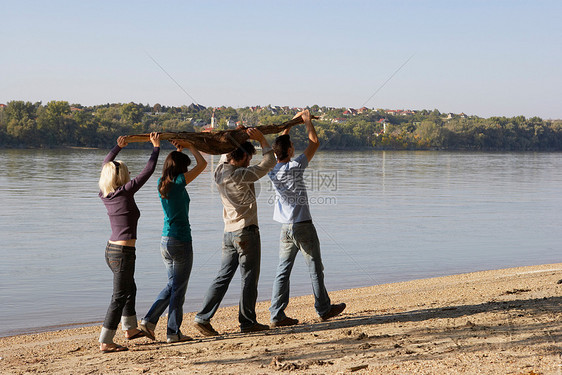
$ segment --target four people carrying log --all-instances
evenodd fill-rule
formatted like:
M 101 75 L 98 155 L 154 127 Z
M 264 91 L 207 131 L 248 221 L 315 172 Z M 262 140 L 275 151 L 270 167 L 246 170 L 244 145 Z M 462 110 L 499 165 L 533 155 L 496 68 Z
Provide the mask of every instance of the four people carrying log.
M 119 137 L 118 144 L 105 158 L 100 179 L 100 195 L 108 210 L 112 231 L 106 250 L 106 260 L 114 275 L 114 290 L 112 300 L 100 337 L 100 351 L 115 352 L 128 349 L 112 342 L 120 318 L 127 340 L 145 337 L 155 340 L 155 328 L 160 316 L 168 307 L 167 339 L 169 343 L 192 340 L 181 332 L 185 294 L 192 265 L 193 253 L 188 215 L 190 197 L 184 188 L 206 168 L 206 162 L 198 150 L 213 154 L 224 154 L 214 174 L 223 205 L 223 219 L 225 224 L 222 246 L 222 262 L 220 270 L 206 294 L 202 308 L 195 317 L 194 327 L 205 336 L 220 335 L 210 323 L 219 306 L 239 265 L 242 283 L 239 307 L 239 320 L 241 333 L 268 330 L 270 326 L 257 322 L 255 309 L 261 260 L 261 245 L 254 183 L 268 173 L 276 191 L 274 219 L 282 224 L 278 271 L 274 284 L 271 309 L 271 327 L 297 325 L 298 320 L 286 316 L 284 311 L 289 301 L 289 278 L 297 253 L 301 251 L 309 268 L 318 316 L 325 320 L 340 314 L 346 308 L 344 303 L 332 305 L 324 284 L 323 268 L 318 238 L 310 214 L 303 174 L 319 145 L 310 113 L 306 109 L 284 124 L 211 133 L 153 133 L 146 135 Z M 148 179 L 154 170 L 158 156 L 160 139 L 167 139 L 178 148 L 169 154 L 164 164 L 162 176 L 158 182 L 158 190 L 165 216 L 161 245 L 161 251 L 168 275 L 168 282 L 138 328 L 134 306 L 136 290 L 133 277 L 135 253 L 136 225 L 140 214 L 132 196 Z M 129 181 L 126 164 L 112 160 L 128 142 L 150 141 L 155 146 L 146 168 L 133 180 Z M 304 153 L 293 161 L 294 148 L 289 135 L 290 127 L 305 122 L 310 143 Z M 263 158 L 258 164 L 249 165 L 256 148 L 247 140 L 256 140 L 261 144 Z M 198 163 L 188 172 L 189 157 L 181 152 L 183 147 L 188 147 Z M 283 131 L 283 135 L 276 138 L 272 150 L 264 135 Z

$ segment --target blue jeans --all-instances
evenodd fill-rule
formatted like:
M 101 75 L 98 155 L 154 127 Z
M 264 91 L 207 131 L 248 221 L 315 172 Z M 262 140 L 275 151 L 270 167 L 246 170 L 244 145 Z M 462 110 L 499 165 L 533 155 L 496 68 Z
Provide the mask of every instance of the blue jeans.
M 162 257 L 167 270 L 168 282 L 165 288 L 160 292 L 151 308 L 143 319 L 143 323 L 145 323 L 149 329 L 154 330 L 160 317 L 169 306 L 167 329 L 167 338 L 181 336 L 180 328 L 183 318 L 183 306 L 193 261 L 193 255 L 192 242 L 184 242 L 172 237 L 162 237 L 160 247 Z
M 277 322 L 283 320 L 286 316 L 284 312 L 289 302 L 290 286 L 290 276 L 295 260 L 297 253 L 301 251 L 308 267 L 315 299 L 315 308 L 317 313 L 321 316 L 327 313 L 331 307 L 331 302 L 324 284 L 323 264 L 321 259 L 320 246 L 316 230 L 312 222 L 304 223 L 284 224 L 281 230 L 280 243 L 279 262 L 273 288 L 271 305 L 270 310 L 272 322 Z
M 202 310 L 195 316 L 195 321 L 199 323 L 209 323 L 219 306 L 239 265 L 241 274 L 241 293 L 239 305 L 239 322 L 242 329 L 250 327 L 257 323 L 255 309 L 258 292 L 257 288 L 260 270 L 261 252 L 260 232 L 256 225 L 252 225 L 233 232 L 225 232 L 223 237 L 221 269 L 206 294 Z

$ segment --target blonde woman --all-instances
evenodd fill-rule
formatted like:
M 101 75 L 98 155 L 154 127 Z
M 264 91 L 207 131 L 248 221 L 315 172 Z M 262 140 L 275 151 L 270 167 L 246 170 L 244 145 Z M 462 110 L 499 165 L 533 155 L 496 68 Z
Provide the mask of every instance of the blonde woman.
M 138 329 L 135 308 L 136 287 L 134 279 L 135 259 L 135 247 L 137 235 L 137 224 L 140 216 L 140 212 L 134 200 L 134 195 L 148 180 L 155 170 L 160 149 L 160 138 L 159 133 L 150 133 L 150 141 L 154 147 L 147 164 L 138 176 L 131 180 L 129 170 L 124 162 L 114 160 L 122 148 L 126 147 L 127 143 L 123 137 L 117 138 L 117 145 L 109 153 L 104 160 L 99 183 L 100 191 L 99 195 L 106 207 L 110 222 L 112 233 L 106 246 L 105 255 L 106 262 L 113 273 L 113 295 L 104 321 L 99 340 L 100 344 L 100 350 L 105 353 L 125 351 L 129 348 L 114 343 L 113 340 L 120 320 L 126 337 L 129 341 L 146 335 Z

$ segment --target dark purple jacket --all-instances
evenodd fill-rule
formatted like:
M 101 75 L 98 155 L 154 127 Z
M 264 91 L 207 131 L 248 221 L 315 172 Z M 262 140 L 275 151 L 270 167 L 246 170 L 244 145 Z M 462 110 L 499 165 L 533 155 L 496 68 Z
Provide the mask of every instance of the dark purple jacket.
M 155 170 L 160 149 L 159 147 L 154 147 L 151 155 L 145 167 L 139 175 L 124 185 L 119 187 L 105 198 L 100 190 L 99 195 L 106 207 L 109 218 L 112 231 L 110 241 L 137 239 L 137 224 L 140 217 L 140 212 L 134 199 L 134 195 L 148 180 Z M 121 147 L 115 146 L 104 159 L 103 164 L 113 161 L 120 151 Z

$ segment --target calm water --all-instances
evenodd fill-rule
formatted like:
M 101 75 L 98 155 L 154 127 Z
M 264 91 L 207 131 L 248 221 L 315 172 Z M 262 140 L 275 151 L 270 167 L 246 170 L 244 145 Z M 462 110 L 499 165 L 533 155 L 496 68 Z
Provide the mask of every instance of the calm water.
M 562 155 L 558 153 L 328 152 L 315 156 L 307 176 L 313 217 L 321 240 L 328 290 L 334 290 L 488 269 L 561 262 L 562 186 Z M 0 336 L 103 320 L 111 294 L 112 276 L 104 261 L 104 247 L 110 233 L 106 210 L 97 195 L 97 178 L 106 150 L 0 150 L 0 192 L 2 198 L 0 212 L 0 298 Z M 185 311 L 198 311 L 205 292 L 218 270 L 223 227 L 221 205 L 210 175 L 219 158 L 210 156 L 208 169 L 188 187 L 192 199 L 191 219 L 194 242 L 194 265 L 186 298 Z M 163 216 L 155 190 L 156 176 L 135 196 L 141 212 L 137 245 L 137 312 L 140 319 L 166 282 L 165 270 L 158 250 Z M 272 221 L 271 186 L 265 177 L 260 185 L 259 208 L 262 242 L 262 270 L 260 281 L 259 300 L 269 300 L 277 261 L 279 225 Z M 311 294 L 311 287 L 303 259 L 299 257 L 291 279 L 292 295 Z M 151 151 L 125 149 L 120 155 L 134 175 L 142 169 Z M 237 304 L 240 286 L 237 274 L 222 305 Z M 156 175 L 161 169 L 165 150 L 161 156 Z

